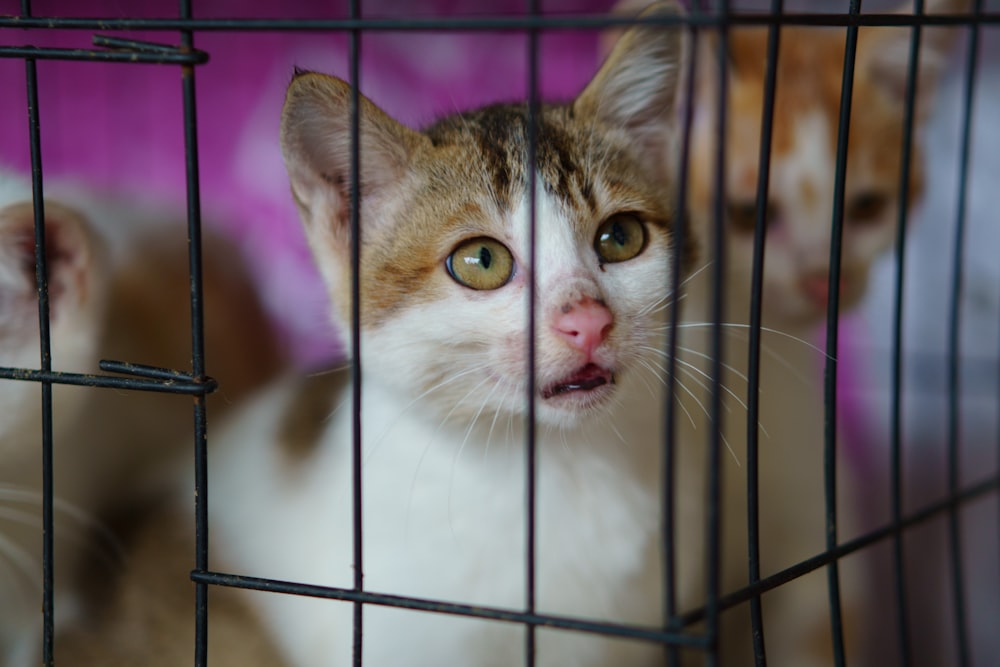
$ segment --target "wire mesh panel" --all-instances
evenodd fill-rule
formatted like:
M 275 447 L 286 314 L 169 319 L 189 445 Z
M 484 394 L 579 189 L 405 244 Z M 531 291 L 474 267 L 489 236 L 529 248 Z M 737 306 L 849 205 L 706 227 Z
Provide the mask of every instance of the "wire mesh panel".
M 1000 314 L 1000 305 L 968 298 L 968 225 L 983 225 L 968 202 L 978 128 L 974 115 L 981 66 L 996 69 L 982 51 L 1000 16 L 982 2 L 917 2 L 901 11 L 893 3 L 863 14 L 861 1 L 789 8 L 785 3 L 695 3 L 682 14 L 635 15 L 644 3 L 527 4 L 448 13 L 436 7 L 369 7 L 357 0 L 340 7 L 262 8 L 259 16 L 242 15 L 232 6 L 183 0 L 177 12 L 128 16 L 109 4 L 89 19 L 26 0 L 0 18 L 0 58 L 23 62 L 27 123 L 16 130 L 28 155 L 2 157 L 31 168 L 40 358 L 37 369 L 0 365 L 2 383 L 37 382 L 41 389 L 42 606 L 41 659 L 47 666 L 74 658 L 57 655 L 56 522 L 53 385 L 186 394 L 193 397 L 194 580 L 194 665 L 208 665 L 212 593 L 229 588 L 253 590 L 255 596 L 301 596 L 351 606 L 351 663 L 361 666 L 373 652 L 366 610 L 387 608 L 523 627 L 522 665 L 553 664 L 540 647 L 554 631 L 654 645 L 665 664 L 722 664 L 752 654 L 756 665 L 789 663 L 781 633 L 818 632 L 804 638 L 835 666 L 876 659 L 902 664 L 988 664 L 998 647 L 979 631 L 976 616 L 1000 606 L 1000 590 L 981 595 L 976 583 L 1000 577 L 974 561 L 984 548 L 969 532 L 1000 536 L 995 518 L 1000 471 L 995 460 L 970 475 L 962 467 L 968 450 L 997 452 L 997 437 L 964 416 L 972 404 L 963 387 L 963 307 Z M 455 60 L 482 58 L 470 82 L 483 88 L 461 100 L 494 101 L 485 75 L 500 55 L 524 67 L 496 90 L 516 91 L 525 104 L 526 313 L 523 464 L 522 606 L 471 603 L 367 586 L 369 554 L 367 443 L 364 316 L 366 159 L 366 95 L 404 115 L 427 71 L 399 64 L 426 57 L 448 77 L 461 78 Z M 656 458 L 655 593 L 645 580 L 631 595 L 655 600 L 655 623 L 547 612 L 543 599 L 540 452 L 548 426 L 540 420 L 539 333 L 547 327 L 535 283 L 549 191 L 544 140 L 548 97 L 577 94 L 621 32 L 640 24 L 683 33 L 685 49 L 668 171 L 675 219 L 670 221 L 669 307 L 654 371 L 663 387 Z M 210 552 L 208 396 L 218 388 L 206 353 L 201 201 L 207 191 L 216 209 L 227 208 L 221 188 L 249 200 L 278 181 L 284 204 L 254 206 L 286 221 L 303 202 L 289 196 L 278 144 L 278 96 L 251 112 L 239 145 L 224 145 L 230 110 L 220 110 L 223 94 L 254 78 L 233 57 L 252 53 L 275 61 L 282 92 L 295 65 L 322 66 L 332 44 L 340 59 L 329 66 L 350 83 L 348 164 L 349 310 L 341 340 L 349 362 L 349 445 L 351 582 L 340 586 L 218 567 Z M 40 94 L 49 83 L 39 62 L 85 62 L 89 68 L 172 68 L 180 82 L 177 134 L 164 141 L 182 154 L 183 174 L 159 188 L 186 203 L 190 309 L 190 370 L 166 370 L 125 360 L 101 361 L 101 375 L 53 370 L 45 203 L 49 169 L 42 161 L 50 110 Z M 947 323 L 946 345 L 937 349 L 947 388 L 939 403 L 945 489 L 939 497 L 921 496 L 907 476 L 907 442 L 921 439 L 906 400 L 922 331 L 911 320 L 911 238 L 922 230 L 909 221 L 934 183 L 924 183 L 917 145 L 929 116 L 927 62 L 933 74 L 961 81 L 961 108 L 950 244 L 925 271 L 947 286 L 947 310 L 931 316 Z M 816 241 L 823 271 L 806 277 L 818 303 L 812 340 L 773 327 L 769 309 L 785 305 L 768 278 L 783 265 L 776 239 L 791 239 L 802 211 L 780 197 L 803 177 L 815 186 L 825 219 Z M 947 591 L 936 597 L 914 585 L 907 570 L 923 561 L 907 538 L 935 519 L 946 525 Z M 773 450 L 810 416 L 797 411 L 813 388 L 821 398 L 814 440 L 801 443 L 813 458 L 788 458 L 786 476 L 807 481 L 774 490 Z M 892 216 L 887 252 L 870 279 L 888 298 L 865 297 L 868 266 L 857 270 L 856 243 L 887 210 Z M 802 505 L 820 540 L 788 562 L 783 521 Z M 798 608 L 781 617 L 781 594 L 824 574 L 825 582 L 807 595 L 825 611 L 817 624 Z M 456 36 L 506 45 L 501 54 L 415 52 L 413 47 Z M 944 601 L 952 639 L 935 647 L 940 657 L 923 656 L 927 609 Z M 227 230 L 250 237 L 265 294 L 277 271 L 263 265 L 272 241 L 250 223 Z M 816 84 L 800 95 L 789 89 L 794 70 L 836 63 L 837 85 Z M 380 81 L 365 62 L 395 49 L 400 74 Z M 881 553 L 891 572 L 888 598 L 876 599 L 870 581 Z M 87 158 L 50 148 L 64 174 L 86 169 Z M 811 32 L 834 36 L 821 57 L 799 45 Z M 869 39 L 892 27 L 906 36 L 877 53 Z M 280 304 L 289 292 L 264 297 L 277 320 L 298 318 Z M 814 373 L 814 388 L 798 376 L 775 396 L 775 375 Z M 973 520 L 970 508 L 988 501 L 995 507 L 991 525 Z M 889 175 L 870 188 L 856 183 L 887 164 Z M 836 114 L 822 122 L 809 115 L 820 99 Z M 899 111 L 885 127 L 870 119 L 895 103 Z M 876 389 L 867 365 L 883 369 L 889 386 Z M 805 247 L 790 242 L 791 256 L 804 263 Z M 327 314 L 297 324 L 321 330 Z M 58 91 L 67 80 L 54 69 L 50 84 Z M 881 140 L 869 163 L 856 157 Z M 692 487 L 697 493 L 697 528 L 691 518 Z M 122 177 L 142 190 L 143 173 Z M 732 255 L 740 233 L 744 263 Z M 328 300 L 324 289 L 313 287 L 315 301 Z M 826 152 L 801 156 L 803 144 Z M 312 419 L 324 425 L 332 405 Z M 775 497 L 788 514 L 772 514 Z M 958 47 L 939 37 L 950 30 Z M 864 316 L 847 315 L 857 303 Z

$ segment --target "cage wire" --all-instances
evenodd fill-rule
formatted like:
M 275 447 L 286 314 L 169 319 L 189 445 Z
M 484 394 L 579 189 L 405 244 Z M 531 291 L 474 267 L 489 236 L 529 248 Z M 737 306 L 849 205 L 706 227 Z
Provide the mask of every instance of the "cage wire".
M 756 224 L 749 347 L 747 457 L 747 517 L 749 558 L 746 587 L 723 595 L 719 582 L 720 429 L 708 433 L 709 496 L 706 599 L 701 608 L 679 611 L 676 590 L 673 425 L 676 418 L 674 378 L 678 308 L 671 315 L 664 428 L 663 557 L 665 626 L 657 629 L 544 615 L 536 612 L 535 429 L 529 428 L 526 444 L 526 607 L 522 610 L 491 608 L 367 591 L 363 585 L 360 362 L 353 361 L 354 585 L 334 588 L 213 571 L 209 569 L 205 397 L 216 388 L 204 359 L 196 75 L 212 54 L 198 49 L 197 35 L 209 32 L 336 31 L 349 33 L 352 141 L 353 314 L 349 342 L 355 361 L 361 344 L 359 323 L 358 86 L 362 35 L 380 31 L 520 31 L 527 35 L 530 170 L 534 165 L 534 142 L 539 104 L 539 35 L 548 30 L 592 30 L 634 21 L 618 17 L 542 13 L 538 0 L 528 0 L 522 14 L 508 16 L 392 17 L 366 18 L 361 0 L 351 0 L 345 19 L 198 18 L 195 0 L 180 0 L 176 18 L 63 18 L 33 15 L 31 0 L 21 0 L 19 12 L 0 17 L 0 29 L 17 29 L 27 45 L 0 44 L 0 57 L 24 61 L 35 229 L 41 360 L 38 368 L 0 368 L 2 380 L 37 382 L 41 388 L 44 568 L 42 661 L 54 665 L 52 389 L 53 384 L 190 394 L 194 399 L 196 513 L 196 549 L 192 577 L 197 589 L 191 616 L 196 627 L 194 664 L 207 665 L 208 597 L 211 586 L 226 586 L 352 602 L 354 606 L 354 665 L 364 664 L 363 607 L 379 605 L 525 625 L 524 665 L 535 665 L 535 629 L 542 626 L 662 643 L 667 664 L 679 664 L 680 647 L 701 649 L 709 666 L 717 663 L 718 618 L 724 611 L 745 603 L 750 604 L 756 665 L 766 664 L 761 596 L 805 574 L 825 567 L 828 577 L 829 613 L 838 665 L 845 664 L 837 563 L 846 556 L 881 542 L 891 544 L 894 567 L 894 613 L 901 664 L 912 664 L 904 571 L 904 534 L 930 518 L 945 516 L 949 529 L 949 576 L 954 600 L 955 664 L 971 665 L 965 597 L 968 576 L 963 568 L 960 509 L 972 501 L 997 493 L 997 474 L 975 484 L 961 484 L 959 475 L 960 353 L 960 303 L 966 215 L 964 192 L 959 198 L 949 272 L 952 287 L 948 365 L 948 496 L 914 512 L 903 511 L 900 431 L 904 265 L 918 52 L 924 27 L 940 25 L 965 25 L 964 113 L 959 180 L 965 187 L 971 142 L 971 120 L 980 29 L 1000 23 L 1000 13 L 986 12 L 978 1 L 972 16 L 926 15 L 920 0 L 912 14 L 861 13 L 861 0 L 850 0 L 846 13 L 789 12 L 782 0 L 771 0 L 765 11 L 734 10 L 726 0 L 692 6 L 686 18 L 655 20 L 684 22 L 693 43 L 707 30 L 718 34 L 719 104 L 713 239 L 713 311 L 711 416 L 719 424 L 722 408 L 723 237 L 728 30 L 745 24 L 768 27 L 767 62 L 755 208 Z M 48 59 L 128 63 L 130 67 L 165 65 L 179 68 L 183 110 L 191 300 L 191 370 L 173 371 L 146 367 L 122 361 L 103 361 L 101 376 L 52 371 L 45 244 L 41 134 L 38 61 Z M 761 305 L 764 235 L 781 25 L 838 26 L 844 28 L 846 43 L 838 136 L 834 207 L 831 213 L 831 253 L 826 337 L 825 426 L 826 551 L 774 574 L 762 576 L 760 562 L 757 417 L 761 345 Z M 839 540 L 836 495 L 837 422 L 836 407 L 840 268 L 847 144 L 858 36 L 860 26 L 911 26 L 899 211 L 893 333 L 890 478 L 891 518 L 887 524 L 846 541 Z M 692 110 L 689 104 L 679 121 L 683 127 L 677 197 L 679 211 L 687 210 Z M 93 34 L 93 49 L 32 46 L 35 35 L 53 29 Z M 117 36 L 139 30 L 163 35 L 153 43 Z M 535 234 L 535 179 L 529 176 L 531 239 Z M 691 99 L 698 49 L 692 47 L 686 86 Z M 528 402 L 530 423 L 534 424 L 534 376 L 529 374 Z M 530 289 L 529 328 L 535 331 L 534 291 Z M 680 285 L 679 261 L 674 261 L 671 281 Z M 531 336 L 527 364 L 534 369 L 535 351 Z M 683 247 L 684 225 L 678 225 L 676 248 Z

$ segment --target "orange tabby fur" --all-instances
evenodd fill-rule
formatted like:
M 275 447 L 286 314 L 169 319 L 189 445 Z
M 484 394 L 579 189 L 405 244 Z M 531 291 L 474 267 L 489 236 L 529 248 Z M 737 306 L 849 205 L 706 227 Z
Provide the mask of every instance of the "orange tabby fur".
M 809 336 L 826 317 L 836 147 L 845 49 L 845 29 L 781 28 L 775 98 L 763 295 L 763 324 L 779 332 L 764 332 L 759 391 L 759 466 L 762 572 L 765 576 L 825 550 L 823 479 L 824 414 L 820 376 L 823 358 L 799 337 Z M 724 287 L 726 327 L 723 383 L 732 393 L 723 396 L 722 432 L 732 452 L 723 454 L 723 550 L 743 568 L 727 570 L 725 588 L 742 587 L 746 582 L 746 374 L 749 364 L 745 324 L 749 321 L 753 236 L 767 56 L 768 29 L 735 27 L 729 31 L 724 226 L 726 281 Z M 890 247 L 895 235 L 903 133 L 904 96 L 910 38 L 909 29 L 862 28 L 859 36 L 848 149 L 840 297 L 841 309 L 852 307 L 864 293 L 870 264 Z M 808 653 L 816 665 L 833 664 L 825 573 L 822 569 L 763 596 L 767 656 L 771 663 L 803 665 Z M 714 226 L 718 68 L 716 36 L 700 34 L 691 150 L 690 215 L 699 244 L 710 249 Z M 710 369 L 703 355 L 710 343 L 699 323 L 710 318 L 711 266 L 691 281 L 684 311 L 691 327 L 683 332 L 684 359 L 698 370 L 681 371 L 696 382 Z M 926 117 L 935 83 L 956 31 L 927 27 L 923 32 L 917 99 L 917 123 Z M 848 661 L 859 654 L 865 622 L 862 571 L 856 558 L 841 563 L 841 593 L 844 604 Z M 841 465 L 838 474 L 840 540 L 856 533 L 852 471 Z M 721 648 L 724 663 L 749 646 L 744 605 L 724 627 Z M 916 200 L 924 184 L 918 141 L 909 176 L 909 202 Z M 928 2 L 928 12 L 967 11 L 968 1 Z M 616 11 L 632 13 L 645 3 L 623 2 Z

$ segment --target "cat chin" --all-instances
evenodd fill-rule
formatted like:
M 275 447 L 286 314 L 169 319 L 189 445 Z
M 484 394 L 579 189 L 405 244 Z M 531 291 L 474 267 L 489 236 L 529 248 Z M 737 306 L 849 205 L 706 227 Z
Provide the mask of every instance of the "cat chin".
M 536 405 L 536 418 L 539 423 L 566 429 L 575 429 L 584 426 L 593 419 L 606 418 L 609 414 L 611 405 L 618 388 L 613 384 L 607 384 L 585 391 L 578 390 L 564 393 L 548 398 L 539 398 Z

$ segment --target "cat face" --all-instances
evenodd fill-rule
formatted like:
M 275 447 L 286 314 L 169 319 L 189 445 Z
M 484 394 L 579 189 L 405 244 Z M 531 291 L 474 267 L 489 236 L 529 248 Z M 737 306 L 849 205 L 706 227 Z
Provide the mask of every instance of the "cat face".
M 765 319 L 772 327 L 795 328 L 821 322 L 827 311 L 830 248 L 839 112 L 845 48 L 844 31 L 785 27 L 780 37 L 766 224 L 764 294 Z M 893 244 L 898 213 L 906 84 L 910 31 L 901 29 L 869 28 L 860 32 L 854 83 L 846 168 L 840 296 L 841 307 L 852 307 L 864 293 L 870 263 Z M 755 210 L 767 47 L 767 29 L 741 28 L 731 31 L 729 45 L 730 68 L 724 210 L 730 299 L 730 319 L 747 317 L 756 219 Z M 717 66 L 712 39 L 701 54 L 701 75 L 692 140 L 692 216 L 704 236 L 712 224 L 717 102 Z M 927 27 L 923 32 L 917 102 L 917 122 L 924 116 L 954 32 Z M 919 146 L 915 144 L 909 177 L 909 202 L 913 202 L 923 186 Z M 960 11 L 962 3 L 939 7 L 932 2 L 929 11 Z
M 402 127 L 362 97 L 360 121 L 361 262 L 360 273 L 362 352 L 365 372 L 406 394 L 419 397 L 447 416 L 473 419 L 483 414 L 524 413 L 528 379 L 528 302 L 532 279 L 536 290 L 535 384 L 539 419 L 559 425 L 610 404 L 620 379 L 636 370 L 662 332 L 675 221 L 668 157 L 682 52 L 680 31 L 646 28 L 626 34 L 592 82 L 571 105 L 542 107 L 537 118 L 534 179 L 535 258 L 531 260 L 530 220 L 529 115 L 525 105 L 495 106 L 444 119 L 421 133 Z M 283 115 L 282 143 L 293 189 L 314 252 L 342 324 L 350 321 L 349 167 L 349 87 L 341 80 L 305 73 L 292 81 Z M 662 4 L 651 11 L 672 14 L 677 8 Z

